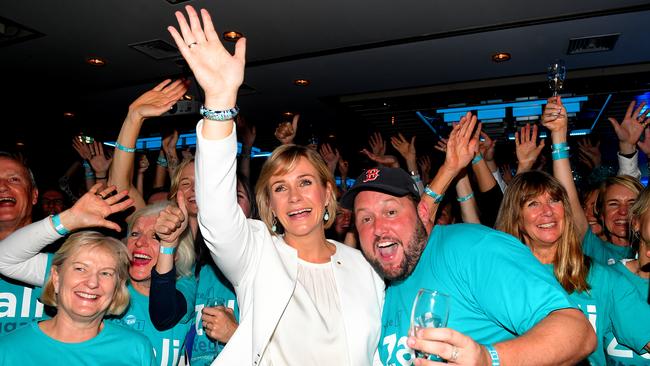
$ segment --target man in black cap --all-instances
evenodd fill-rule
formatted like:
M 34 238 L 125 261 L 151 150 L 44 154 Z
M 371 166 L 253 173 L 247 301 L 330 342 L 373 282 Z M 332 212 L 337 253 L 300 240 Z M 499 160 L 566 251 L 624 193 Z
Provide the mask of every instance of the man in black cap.
M 353 210 L 361 248 L 366 258 L 388 283 L 382 318 L 382 331 L 378 351 L 382 363 L 386 365 L 411 365 L 414 359 L 414 349 L 438 355 L 451 363 L 461 365 L 548 365 L 575 364 L 592 352 L 596 344 L 596 337 L 588 321 L 549 272 L 540 264 L 525 246 L 513 237 L 481 225 L 467 224 L 436 226 L 428 236 L 423 221 L 428 222 L 430 208 L 420 202 L 419 194 L 410 176 L 401 169 L 380 167 L 365 171 L 342 199 L 342 205 Z M 427 199 L 439 203 L 444 190 L 459 171 L 472 160 L 477 139 L 468 118 L 455 128 L 450 136 L 446 160 L 431 184 L 425 190 Z M 435 290 L 451 296 L 448 328 L 418 330 L 417 337 L 409 337 L 411 306 L 420 287 Z

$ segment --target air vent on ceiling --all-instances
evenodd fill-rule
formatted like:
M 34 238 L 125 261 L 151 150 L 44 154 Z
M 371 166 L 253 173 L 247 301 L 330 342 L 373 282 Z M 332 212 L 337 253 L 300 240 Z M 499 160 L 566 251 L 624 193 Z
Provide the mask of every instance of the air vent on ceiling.
M 165 41 L 157 39 L 158 40 L 153 40 L 139 43 L 131 44 L 128 46 L 134 49 L 145 54 L 153 59 L 160 60 L 178 57 L 180 54 L 177 48 L 169 43 Z
M 10 20 L 0 17 L 0 46 L 5 46 L 16 43 L 25 41 L 43 36 L 43 34 L 34 30 L 28 28 Z
M 620 34 L 607 34 L 609 35 L 592 36 L 588 37 L 574 38 L 570 39 L 567 54 L 571 55 L 576 54 L 599 52 L 611 51 L 614 47 L 618 39 Z

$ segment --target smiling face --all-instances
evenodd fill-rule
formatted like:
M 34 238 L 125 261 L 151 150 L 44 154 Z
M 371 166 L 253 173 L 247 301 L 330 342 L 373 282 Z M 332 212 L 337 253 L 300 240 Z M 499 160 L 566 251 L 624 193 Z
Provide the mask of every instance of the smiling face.
M 107 249 L 100 246 L 85 246 L 80 248 L 61 265 L 52 268 L 51 275 L 56 295 L 57 309 L 57 316 L 65 316 L 75 321 L 86 322 L 94 320 L 101 320 L 112 302 L 117 289 L 117 260 Z
M 16 161 L 8 158 L 0 157 L 0 223 L 11 223 L 15 225 L 31 223 L 32 206 L 36 204 L 38 195 L 37 190 L 32 185 L 30 176 L 26 168 Z
M 582 207 L 589 225 L 592 231 L 595 235 L 599 235 L 602 233 L 603 229 L 598 219 L 595 215 L 595 211 L 594 210 L 596 203 L 598 195 L 598 190 L 596 189 L 590 192 L 587 196 Z
M 532 197 L 526 201 L 521 209 L 521 231 L 524 235 L 526 244 L 530 246 L 545 246 L 556 245 L 558 241 L 561 237 L 564 229 L 564 223 L 565 213 L 563 204 L 561 200 L 553 198 L 547 191 L 539 195 Z
M 383 278 L 389 280 L 399 280 L 407 277 L 414 269 L 426 245 L 427 236 L 424 227 L 417 214 L 414 202 L 407 197 L 397 197 L 374 191 L 367 190 L 357 194 L 354 203 L 355 223 L 359 236 L 361 248 L 365 257 Z
M 293 238 L 300 237 L 323 231 L 323 218 L 325 206 L 329 204 L 329 198 L 332 194 L 329 185 L 324 185 L 318 177 L 318 172 L 306 158 L 302 157 L 296 163 L 294 169 L 282 175 L 273 175 L 269 181 L 270 201 L 270 208 L 285 231 L 285 239 L 291 240 Z
M 196 216 L 198 212 L 198 207 L 196 203 L 195 192 L 195 168 L 194 164 L 187 164 L 182 170 L 180 174 L 179 184 L 178 189 L 184 193 L 185 201 L 189 216 Z
M 618 245 L 628 245 L 629 214 L 629 209 L 635 201 L 638 196 L 632 191 L 623 185 L 615 184 L 607 188 L 604 199 L 604 210 L 602 216 L 605 226 L 610 236 L 611 242 Z
M 132 281 L 142 282 L 149 281 L 151 277 L 151 272 L 157 261 L 160 248 L 160 244 L 156 237 L 154 227 L 158 215 L 140 216 L 134 223 L 127 241 L 127 248 L 131 258 L 131 262 L 129 268 L 129 274 Z

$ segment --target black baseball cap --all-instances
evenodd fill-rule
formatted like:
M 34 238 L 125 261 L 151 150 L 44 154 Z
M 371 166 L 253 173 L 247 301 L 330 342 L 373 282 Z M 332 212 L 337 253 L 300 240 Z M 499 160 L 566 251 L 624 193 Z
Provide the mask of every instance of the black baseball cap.
M 369 190 L 376 191 L 399 197 L 402 197 L 411 194 L 417 200 L 419 200 L 420 194 L 416 184 L 409 174 L 401 168 L 378 167 L 366 170 L 358 177 L 354 184 L 342 197 L 340 202 L 342 207 L 353 210 L 354 206 L 354 201 L 358 193 L 364 191 Z

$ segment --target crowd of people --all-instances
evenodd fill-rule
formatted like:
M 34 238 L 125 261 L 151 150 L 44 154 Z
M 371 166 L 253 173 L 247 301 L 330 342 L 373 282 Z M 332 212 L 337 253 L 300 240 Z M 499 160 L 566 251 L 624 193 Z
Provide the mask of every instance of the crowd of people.
M 595 175 L 578 187 L 571 167 L 567 112 L 560 97 L 549 98 L 538 124 L 524 126 L 516 133 L 516 173 L 495 164 L 496 141 L 482 131 L 476 116 L 468 112 L 436 146 L 445 159 L 436 170 L 427 154 L 417 156 L 414 137 L 391 136 L 390 143 L 407 164 L 386 153 L 386 142 L 380 133 L 373 134 L 362 153 L 372 161 L 350 187 L 346 184 L 349 165 L 334 146 L 295 144 L 299 116 L 276 128 L 279 144 L 252 183 L 250 158 L 256 130 L 238 117 L 237 92 L 244 79 L 246 39 L 237 41 L 233 55 L 223 47 L 207 10 L 176 12 L 178 26 L 167 28 L 205 95 L 196 134 L 196 153 L 177 151 L 178 132 L 165 137 L 157 157 L 152 188 L 144 185 L 149 159 L 136 154 L 135 144 L 145 120 L 162 115 L 187 92 L 188 81 L 167 79 L 131 102 L 112 154 L 99 142 L 73 138 L 73 147 L 81 157 L 58 183 L 40 191 L 28 166 L 16 155 L 0 153 L 0 365 L 61 363 L 70 365 L 103 364 L 144 365 L 435 365 L 435 359 L 416 355 L 435 355 L 454 365 L 650 365 L 650 190 L 640 185 L 639 153 L 650 155 L 649 117 L 642 104 L 631 103 L 623 120 L 609 119 L 619 140 L 619 170 L 610 176 L 603 173 L 598 145 L 583 139 L 576 146 L 579 158 Z M 452 299 L 448 322 L 444 328 L 412 328 L 411 307 L 421 288 L 436 290 Z M 545 157 L 545 142 L 537 137 L 541 127 L 550 132 L 551 158 Z M 84 167 L 82 194 L 75 194 L 74 170 Z M 343 179 L 338 187 L 333 175 L 338 171 Z

